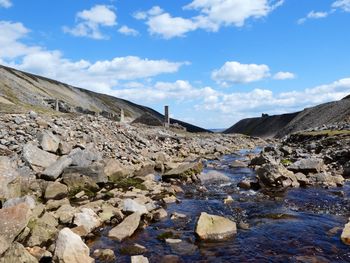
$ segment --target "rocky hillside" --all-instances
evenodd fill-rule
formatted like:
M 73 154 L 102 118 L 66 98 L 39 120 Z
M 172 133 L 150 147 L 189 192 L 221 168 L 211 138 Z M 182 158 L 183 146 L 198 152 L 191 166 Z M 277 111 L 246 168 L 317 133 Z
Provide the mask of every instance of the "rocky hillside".
M 119 120 L 121 111 L 123 108 L 126 122 L 131 122 L 145 115 L 149 115 L 159 121 L 150 123 L 163 123 L 164 116 L 150 108 L 135 104 L 129 101 L 98 93 L 75 87 L 50 79 L 20 71 L 0 65 L 0 113 L 24 113 L 30 110 L 35 110 L 42 113 L 54 113 L 56 100 L 58 100 L 59 111 L 67 113 L 80 113 L 93 115 L 97 113 L 111 119 Z M 191 132 L 208 132 L 204 129 L 178 120 L 171 119 L 172 124 L 177 123 Z
M 265 138 L 270 137 L 275 137 L 279 138 L 292 133 L 317 127 L 349 121 L 350 117 L 350 100 L 348 95 L 347 97 L 339 101 L 325 103 L 311 108 L 307 108 L 300 112 L 280 115 L 268 116 L 264 116 L 256 118 L 243 119 L 225 131 L 223 133 L 238 133 Z

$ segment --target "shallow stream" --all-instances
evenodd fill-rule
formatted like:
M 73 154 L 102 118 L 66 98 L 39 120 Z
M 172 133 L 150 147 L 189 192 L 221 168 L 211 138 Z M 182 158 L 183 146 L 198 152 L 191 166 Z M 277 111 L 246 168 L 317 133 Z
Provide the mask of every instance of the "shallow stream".
M 206 185 L 207 191 L 191 186 L 184 187 L 185 192 L 177 197 L 181 202 L 168 205 L 166 209 L 169 214 L 168 218 L 140 230 L 121 244 L 116 241 L 110 240 L 107 236 L 110 227 L 105 228 L 101 234 L 91 245 L 91 250 L 98 248 L 112 248 L 117 256 L 117 262 L 130 262 L 130 256 L 120 254 L 121 248 L 131 244 L 137 243 L 146 247 L 148 252 L 144 254 L 151 262 L 161 262 L 162 256 L 171 254 L 179 256 L 183 262 L 316 262 L 350 262 L 350 248 L 341 242 L 340 235 L 343 227 L 350 215 L 350 183 L 341 188 L 326 189 L 320 188 L 303 188 L 291 189 L 285 192 L 265 193 L 258 191 L 245 191 L 238 188 L 237 183 L 243 179 L 255 177 L 254 171 L 249 168 L 230 168 L 229 164 L 236 160 L 244 160 L 249 151 L 242 151 L 236 154 L 224 156 L 222 159 L 208 162 L 208 167 L 205 171 L 214 170 L 222 172 L 231 178 L 231 183 Z M 194 233 L 196 222 L 201 212 L 224 216 L 238 222 L 243 222 L 235 238 L 222 242 L 208 242 L 198 241 Z M 184 242 L 170 245 L 156 237 L 167 232 L 172 232 L 174 238 L 180 238 Z M 185 219 L 170 220 L 170 215 L 175 212 L 187 215 Z M 234 201 L 229 204 L 224 204 L 223 200 L 230 194 Z

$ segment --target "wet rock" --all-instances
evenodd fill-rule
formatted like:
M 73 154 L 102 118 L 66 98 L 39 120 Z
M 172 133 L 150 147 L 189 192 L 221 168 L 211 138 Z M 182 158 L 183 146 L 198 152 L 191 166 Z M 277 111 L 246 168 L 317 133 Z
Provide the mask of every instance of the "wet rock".
M 141 245 L 137 244 L 131 244 L 133 245 L 123 246 L 121 249 L 121 254 L 133 256 L 131 255 L 140 255 L 146 253 L 148 251 L 147 248 Z
M 159 221 L 167 217 L 168 215 L 167 211 L 165 209 L 161 208 L 158 209 L 154 211 L 153 211 L 152 215 L 153 213 L 153 219 L 157 221 Z
M 52 134 L 52 132 L 46 130 L 42 132 L 41 133 L 38 138 L 39 142 L 40 145 L 43 150 L 49 152 L 56 153 L 58 149 L 60 141 L 59 138 Z
M 310 184 L 310 180 L 302 173 L 296 173 L 295 176 L 300 185 L 304 187 Z
M 228 197 L 224 199 L 224 204 L 229 204 L 234 202 L 233 198 L 231 197 L 233 196 L 226 196 Z
M 291 186 L 295 187 L 299 186 L 299 184 L 294 174 L 290 171 L 286 169 L 283 165 L 271 164 L 266 164 L 256 170 L 256 172 L 259 180 L 259 182 L 262 187 L 287 187 Z
M 196 175 L 200 174 L 203 169 L 203 165 L 202 162 L 198 161 L 196 162 L 180 164 L 177 168 L 172 169 L 164 174 L 162 177 L 165 180 L 171 179 L 171 178 L 183 180 L 191 179 L 192 175 Z
M 171 218 L 172 220 L 183 219 L 187 217 L 185 214 L 174 212 L 173 214 L 172 212 Z
M 114 262 L 116 259 L 116 257 L 113 250 L 109 249 L 98 249 L 93 252 L 93 256 L 101 261 L 108 262 Z
M 125 212 L 129 212 L 133 213 L 136 212 L 140 214 L 140 215 L 147 214 L 148 212 L 147 207 L 138 203 L 138 202 L 131 199 L 125 199 L 123 202 L 123 211 Z
M 211 241 L 223 240 L 231 237 L 237 233 L 236 223 L 226 218 L 220 216 L 212 215 L 202 212 L 197 223 L 195 231 L 199 238 L 203 240 L 213 240 Z
M 47 187 L 45 191 L 45 199 L 62 199 L 67 196 L 68 192 L 68 187 L 65 185 L 58 182 L 50 182 Z
M 181 255 L 185 255 L 187 256 L 195 254 L 198 249 L 197 246 L 186 241 L 184 241 L 180 239 L 166 239 L 166 241 L 171 248 L 172 252 Z
M 31 214 L 31 209 L 26 203 L 21 203 L 17 205 L 7 208 L 0 209 L 0 255 L 4 253 L 11 245 L 14 240 L 22 231 L 27 225 L 29 221 Z
M 184 262 L 180 259 L 180 257 L 176 255 L 166 255 L 164 256 L 163 256 L 160 262 L 161 263 L 180 263 Z
M 38 260 L 29 253 L 24 247 L 24 246 L 19 243 L 16 242 L 12 244 L 12 245 L 0 259 L 0 263 L 38 263 Z
M 341 239 L 344 244 L 349 245 L 350 245 L 350 222 L 345 225 L 341 235 Z
M 55 180 L 62 174 L 64 169 L 68 167 L 72 164 L 72 159 L 66 156 L 63 156 L 54 163 L 45 169 L 41 175 L 44 178 L 48 180 Z
M 108 237 L 121 241 L 126 238 L 131 236 L 136 230 L 139 226 L 141 217 L 140 213 L 136 212 L 127 217 L 118 225 L 108 232 Z
M 74 233 L 68 228 L 63 228 L 59 233 L 56 243 L 55 253 L 54 256 L 56 260 L 60 263 L 91 263 L 95 261 L 89 257 L 90 251 L 89 249 L 78 235 Z
M 212 183 L 229 182 L 230 180 L 230 178 L 228 176 L 221 172 L 215 171 L 210 171 L 206 173 L 201 173 L 198 177 L 202 183 Z
M 314 158 L 309 158 L 307 159 L 303 159 L 296 162 L 292 164 L 288 167 L 288 170 L 290 170 L 296 173 L 299 172 L 306 174 L 311 173 L 318 173 L 324 170 L 324 163 L 322 159 Z
M 169 204 L 177 202 L 177 200 L 176 196 L 172 195 L 171 196 L 165 197 L 162 199 L 164 203 Z
M 42 150 L 32 143 L 27 143 L 23 148 L 23 157 L 24 161 L 28 163 L 32 168 L 33 170 L 37 171 L 41 171 L 45 169 L 54 163 L 55 163 L 58 157 L 55 155 Z
M 8 157 L 2 156 L 0 156 L 0 200 L 5 200 L 11 198 L 18 197 L 20 194 L 21 188 L 20 190 L 19 175 L 18 173 L 12 166 L 11 160 Z
M 242 168 L 247 167 L 247 164 L 244 162 L 237 160 L 236 160 L 234 161 L 230 164 L 231 169 L 232 168 Z
M 36 220 L 34 220 L 29 223 L 31 230 L 30 238 L 29 239 L 27 243 L 30 247 L 36 246 L 40 246 L 49 241 L 54 239 L 57 233 L 57 229 L 58 223 L 56 219 L 52 214 L 47 212 L 40 218 Z
M 132 256 L 131 259 L 131 263 L 149 263 L 149 262 L 148 258 L 145 257 L 141 255 L 137 255 L 139 256 Z
M 87 232 L 92 232 L 93 230 L 101 225 L 101 221 L 97 214 L 91 209 L 87 208 L 82 208 L 80 213 L 75 214 L 74 219 L 74 224 L 78 226 L 82 226 L 86 228 Z
M 23 196 L 25 197 L 21 197 L 13 198 L 8 200 L 3 204 L 3 208 L 7 208 L 17 206 L 18 204 L 22 204 L 22 203 L 26 204 L 31 208 L 29 209 L 34 209 L 36 205 L 36 203 L 33 197 L 29 196 Z
M 111 220 L 113 218 L 118 218 L 116 219 L 120 221 L 125 217 L 119 209 L 107 204 L 102 207 L 102 211 L 98 214 L 99 217 L 102 222 L 107 222 Z

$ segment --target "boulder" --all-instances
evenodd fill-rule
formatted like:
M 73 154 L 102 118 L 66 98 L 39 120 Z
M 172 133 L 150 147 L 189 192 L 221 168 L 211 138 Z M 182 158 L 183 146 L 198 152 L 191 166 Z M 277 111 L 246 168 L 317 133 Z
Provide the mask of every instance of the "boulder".
M 0 209 L 0 256 L 11 246 L 11 244 L 14 240 L 22 231 L 27 225 L 29 221 L 31 214 L 31 210 L 29 206 L 25 203 L 21 203 L 12 207 L 4 208 Z
M 203 169 L 203 163 L 199 161 L 195 161 L 197 162 L 185 163 L 180 165 L 176 168 L 172 169 L 161 176 L 164 180 L 171 179 L 171 178 L 183 180 L 191 179 L 192 175 L 197 175 L 201 173 Z
M 102 158 L 102 156 L 97 152 L 91 149 L 87 149 L 83 150 L 79 148 L 76 148 L 72 150 L 68 156 L 72 159 L 72 165 L 82 167 L 87 167 L 91 165 L 94 162 L 100 161 Z
M 66 168 L 64 171 L 64 175 L 63 176 L 64 178 L 73 176 L 77 174 L 79 174 L 80 177 L 84 176 L 89 178 L 96 184 L 102 183 L 106 183 L 108 180 L 103 170 L 103 166 L 101 165 L 92 165 L 88 167 L 82 167 L 78 166 Z
M 30 237 L 27 243 L 30 247 L 36 246 L 40 246 L 49 241 L 54 239 L 56 234 L 57 234 L 57 230 L 56 227 L 58 226 L 58 222 L 52 214 L 47 212 L 40 218 L 36 220 L 31 220 L 29 224 L 29 225 L 31 229 Z
M 80 236 L 74 233 L 68 228 L 64 228 L 59 232 L 58 237 L 56 241 L 56 245 L 54 257 L 58 263 L 91 263 L 95 261 L 89 256 L 90 252 L 89 248 L 86 245 L 82 240 Z
M 342 232 L 341 237 L 342 242 L 347 245 L 350 245 L 350 222 L 346 224 Z
M 43 150 L 49 152 L 56 153 L 58 149 L 60 141 L 61 140 L 51 133 L 53 132 L 48 131 L 44 130 L 46 131 L 41 132 L 38 138 L 39 142 L 40 145 Z
M 201 173 L 198 177 L 202 183 L 206 183 L 208 184 L 212 183 L 229 182 L 231 181 L 229 177 L 223 173 L 218 171 L 213 171 L 215 170 L 205 173 Z
M 22 152 L 24 161 L 28 163 L 32 168 L 33 170 L 38 171 L 42 171 L 54 163 L 55 163 L 58 157 L 55 155 L 47 152 L 40 149 L 35 145 L 33 143 L 29 142 L 29 143 L 25 144 Z
M 126 212 L 130 212 L 132 213 L 137 212 L 141 215 L 149 213 L 148 212 L 147 207 L 143 205 L 138 203 L 138 202 L 131 199 L 125 199 L 123 202 L 123 211 Z
M 314 158 L 306 158 L 308 159 L 303 159 L 296 162 L 292 164 L 287 169 L 296 173 L 300 172 L 305 174 L 312 173 L 318 173 L 324 170 L 324 163 L 322 159 Z
M 26 250 L 24 246 L 19 243 L 16 242 L 12 244 L 12 245 L 0 259 L 0 263 L 38 263 L 38 260 L 34 257 Z
M 45 191 L 45 199 L 62 199 L 67 196 L 68 192 L 68 190 L 67 186 L 58 182 L 50 182 L 47 186 L 46 190 Z
M 97 214 L 91 209 L 87 208 L 82 208 L 80 213 L 76 213 L 74 216 L 74 224 L 78 226 L 83 226 L 89 233 L 93 231 L 93 230 L 101 225 L 101 221 Z
M 76 209 L 69 204 L 63 204 L 55 213 L 55 218 L 59 219 L 60 223 L 65 224 L 71 224 L 73 220 L 74 216 L 76 213 Z
M 6 200 L 10 198 L 18 197 L 20 194 L 21 189 L 20 188 L 19 175 L 18 173 L 12 166 L 11 160 L 7 157 L 3 156 L 0 156 L 0 200 Z
M 133 174 L 134 171 L 135 170 L 130 167 L 128 167 L 122 164 L 118 161 L 114 159 L 110 159 L 106 161 L 105 164 L 103 171 L 104 173 L 107 177 L 109 182 L 117 182 L 121 180 L 122 179 L 129 177 Z
M 108 237 L 121 241 L 128 237 L 129 237 L 135 232 L 138 227 L 140 223 L 141 216 L 140 213 L 136 212 L 127 217 L 118 225 L 109 231 L 108 236 Z
M 72 159 L 66 156 L 63 156 L 60 158 L 54 163 L 45 169 L 41 175 L 44 178 L 48 180 L 55 180 L 62 174 L 64 169 L 68 167 L 72 164 Z
M 86 190 L 92 192 L 97 192 L 99 189 L 99 187 L 92 177 L 91 177 L 81 174 L 81 171 L 84 173 L 86 168 L 82 168 L 83 170 L 80 170 L 78 167 L 70 167 L 65 169 L 62 175 L 62 182 L 68 186 L 69 193 L 70 192 L 77 193 L 83 190 Z
M 256 172 L 259 182 L 262 187 L 280 187 L 299 186 L 299 184 L 293 172 L 287 170 L 283 165 L 273 164 L 266 164 L 256 170 Z
M 23 203 L 27 204 L 30 208 L 30 209 L 34 209 L 36 205 L 36 203 L 33 197 L 29 196 L 23 196 L 25 197 L 21 197 L 13 198 L 8 200 L 3 204 L 3 208 L 6 208 L 13 207 L 19 204 Z
M 224 240 L 231 237 L 237 233 L 236 223 L 226 218 L 220 216 L 212 215 L 202 212 L 197 223 L 195 231 L 199 238 L 203 240 L 209 240 L 213 241 Z

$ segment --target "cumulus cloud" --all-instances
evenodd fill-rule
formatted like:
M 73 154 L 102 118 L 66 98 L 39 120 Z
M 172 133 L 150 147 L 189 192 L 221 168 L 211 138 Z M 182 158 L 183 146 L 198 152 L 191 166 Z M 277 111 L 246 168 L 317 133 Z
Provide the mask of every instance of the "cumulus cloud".
M 335 1 L 332 5 L 332 7 L 337 9 L 337 8 L 341 9 L 346 12 L 350 12 L 350 0 L 339 0 Z
M 97 5 L 88 10 L 79 11 L 76 16 L 77 24 L 71 28 L 67 26 L 63 27 L 63 31 L 70 34 L 74 36 L 87 37 L 94 39 L 107 39 L 108 37 L 101 32 L 101 27 L 114 27 L 117 23 L 117 16 L 113 9 L 113 7 L 104 5 Z
M 311 11 L 311 12 L 307 14 L 307 16 L 298 20 L 298 24 L 302 24 L 306 22 L 309 19 L 320 19 L 325 18 L 331 13 L 329 12 L 319 12 Z
M 21 41 L 30 31 L 23 24 L 4 21 L 0 21 L 0 30 L 2 33 L 0 36 L 0 61 L 5 64 L 16 68 L 41 75 L 71 84 L 92 90 L 102 92 L 106 90 L 108 91 L 117 85 L 119 81 L 126 81 L 150 78 L 162 74 L 177 72 L 181 66 L 188 64 L 188 62 L 172 62 L 165 60 L 152 60 L 135 56 L 117 57 L 110 60 L 98 61 L 93 62 L 85 60 L 80 60 L 74 61 L 65 57 L 59 50 L 48 50 L 39 46 L 28 46 Z
M 273 77 L 273 79 L 279 80 L 294 79 L 296 77 L 294 73 L 288 72 L 280 72 L 276 73 Z
M 189 18 L 175 17 L 156 6 L 145 12 L 138 12 L 133 15 L 137 19 L 144 19 L 149 28 L 149 32 L 154 35 L 158 35 L 166 39 L 169 39 L 175 37 L 183 37 L 189 32 L 199 29 L 203 29 L 209 31 L 218 31 L 223 26 L 229 26 L 242 27 L 249 18 L 261 18 L 266 16 L 277 7 L 282 5 L 284 1 L 280 0 L 228 0 L 195 0 L 183 7 L 186 10 L 193 10 L 198 12 L 198 15 Z
M 140 33 L 136 30 L 125 25 L 121 27 L 120 27 L 118 31 L 119 33 L 130 36 L 138 36 L 139 34 Z
M 0 7 L 6 8 L 10 8 L 12 6 L 12 2 L 9 0 L 0 0 Z
M 256 64 L 242 64 L 238 62 L 234 61 L 229 61 L 224 64 L 221 68 L 213 71 L 212 74 L 212 79 L 216 81 L 219 84 L 223 86 L 229 86 L 233 84 L 246 83 L 254 82 L 266 78 L 270 76 L 270 70 L 268 66 L 263 64 L 260 65 Z

